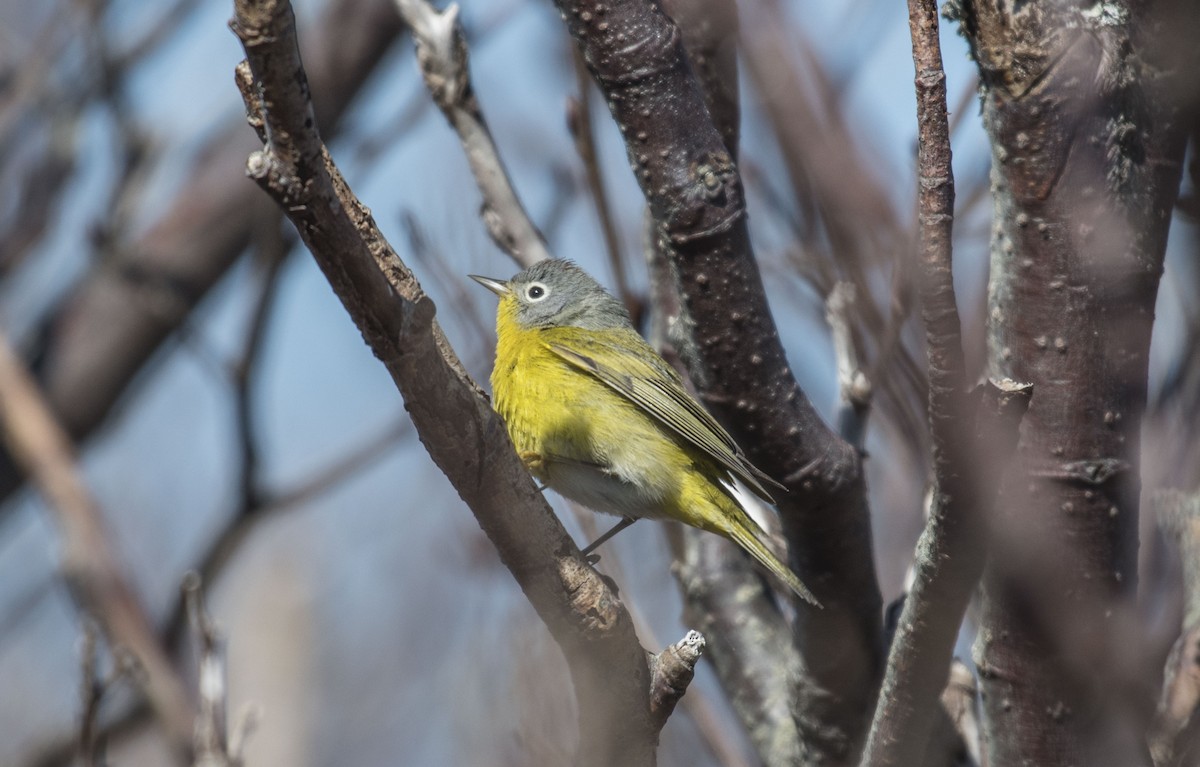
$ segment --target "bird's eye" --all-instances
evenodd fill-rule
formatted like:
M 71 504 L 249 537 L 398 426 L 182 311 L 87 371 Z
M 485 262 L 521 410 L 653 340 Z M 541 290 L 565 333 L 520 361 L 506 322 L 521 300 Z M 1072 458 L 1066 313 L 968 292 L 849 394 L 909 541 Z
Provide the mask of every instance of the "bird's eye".
M 549 291 L 542 283 L 532 283 L 526 290 L 526 296 L 529 301 L 536 302 L 545 298 Z

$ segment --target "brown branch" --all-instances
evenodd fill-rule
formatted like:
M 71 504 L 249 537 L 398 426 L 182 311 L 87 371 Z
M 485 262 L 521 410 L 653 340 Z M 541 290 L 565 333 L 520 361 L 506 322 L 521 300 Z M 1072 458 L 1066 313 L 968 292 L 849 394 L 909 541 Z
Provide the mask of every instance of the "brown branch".
M 862 758 L 862 765 L 905 765 L 919 762 L 941 715 L 937 701 L 945 694 L 948 672 L 961 621 L 984 566 L 986 555 L 986 519 L 983 513 L 992 507 L 998 483 L 1016 446 L 1019 424 L 1031 400 L 1031 386 L 1002 381 L 985 384 L 977 416 L 962 420 L 977 420 L 974 440 L 964 445 L 960 434 L 944 435 L 961 446 L 953 461 L 987 467 L 986 473 L 959 469 L 962 475 L 938 482 L 933 489 L 928 522 L 917 545 L 913 564 L 914 580 L 899 617 L 867 745 Z M 932 392 L 939 377 L 930 374 Z M 960 430 L 965 424 L 947 424 Z
M 582 765 L 653 764 L 658 730 L 649 710 L 650 675 L 645 654 L 633 631 L 632 620 L 618 598 L 588 564 L 536 488 L 509 442 L 503 425 L 475 383 L 466 375 L 434 319 L 435 306 L 380 234 L 366 208 L 353 196 L 323 147 L 313 117 L 295 35 L 294 18 L 287 2 L 238 0 L 233 26 L 248 56 L 237 75 L 250 111 L 263 107 L 261 120 L 268 144 L 248 159 L 248 174 L 285 210 L 358 328 L 393 377 L 427 451 L 455 487 L 568 658 L 579 706 L 580 741 L 577 760 Z
M 710 115 L 705 98 L 687 62 L 678 27 L 649 0 L 555 0 L 612 110 L 655 222 L 655 237 L 668 250 L 681 300 L 680 334 L 672 340 L 701 396 L 758 465 L 789 486 L 780 506 L 795 568 L 826 609 L 819 611 L 802 605 L 796 629 L 808 676 L 798 698 L 805 741 L 833 764 L 851 758 L 860 737 L 880 663 L 880 599 L 874 573 L 862 466 L 853 447 L 839 439 L 821 420 L 793 378 L 770 313 L 748 235 L 741 181 L 732 155 Z
M 680 528 L 676 572 L 684 598 L 684 619 L 712 640 L 707 652 L 721 684 L 763 764 L 773 767 L 796 764 L 802 760 L 803 748 L 794 710 L 795 687 L 803 678 L 803 668 L 787 622 L 773 603 L 769 587 L 742 554 L 718 537 Z
M 241 351 L 231 370 L 233 388 L 236 430 L 241 457 L 239 482 L 241 498 L 237 516 L 247 515 L 260 504 L 259 454 L 254 422 L 255 418 L 254 397 L 263 345 L 266 337 L 268 324 L 282 280 L 282 267 L 295 239 L 282 232 L 282 215 L 277 215 L 264 221 L 259 237 L 257 287 Z
M 100 642 L 100 630 L 93 620 L 87 618 L 84 622 L 83 638 L 81 650 L 81 698 L 82 706 L 78 742 L 78 757 L 86 767 L 103 767 L 105 760 L 106 735 L 99 723 L 100 711 L 104 700 L 120 681 L 136 674 L 136 660 L 121 648 L 112 653 L 112 669 L 102 676 L 99 670 Z
M 417 47 L 417 59 L 427 86 L 434 100 L 458 135 L 483 199 L 481 215 L 488 231 L 496 245 L 523 267 L 550 257 L 543 237 L 528 215 L 513 188 L 474 94 L 470 76 L 466 43 L 458 17 L 458 6 L 452 2 L 442 13 L 423 0 L 394 0 L 399 12 L 413 32 Z
M 873 411 L 895 420 L 901 433 L 920 434 L 924 428 L 927 393 L 923 366 L 899 339 L 912 309 L 912 270 L 905 268 L 916 235 L 902 226 L 887 184 L 854 139 L 860 132 L 848 123 L 836 85 L 821 64 L 814 45 L 804 39 L 779 0 L 746 3 L 741 33 L 743 60 L 770 129 L 776 138 L 795 204 L 800 208 L 799 220 L 789 217 L 808 258 L 807 273 L 819 277 L 823 298 L 836 280 L 854 283 L 859 298 L 852 327 L 867 376 L 874 386 Z M 890 304 L 876 300 L 878 272 L 891 267 L 894 287 Z M 876 348 L 873 360 L 869 355 L 869 340 Z
M 918 544 L 915 560 L 916 578 L 905 602 L 891 649 L 862 764 L 881 767 L 916 764 L 925 753 L 962 616 L 980 571 L 984 551 L 977 521 L 979 499 L 969 450 L 972 418 L 966 393 L 960 324 L 952 276 L 952 238 L 954 192 L 944 70 L 941 62 L 937 0 L 909 0 L 908 9 L 916 83 L 918 130 L 918 197 L 920 289 L 928 360 L 929 408 L 934 488 L 928 524 Z
M 71 442 L 52 414 L 46 400 L 4 336 L 0 334 L 0 415 L 7 447 L 44 496 L 62 538 L 61 572 L 79 609 L 96 620 L 114 654 L 122 648 L 136 658 L 138 680 L 170 742 L 180 756 L 190 754 L 195 709 L 185 687 L 160 644 L 133 588 L 128 583 L 103 527 L 103 514 L 89 493 L 76 466 Z

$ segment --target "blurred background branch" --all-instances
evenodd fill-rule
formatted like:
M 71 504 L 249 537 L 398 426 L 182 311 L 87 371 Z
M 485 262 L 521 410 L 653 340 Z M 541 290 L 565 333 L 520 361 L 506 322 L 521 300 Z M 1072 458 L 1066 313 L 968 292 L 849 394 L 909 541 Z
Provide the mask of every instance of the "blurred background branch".
M 145 691 L 158 719 L 179 754 L 190 755 L 192 727 L 197 713 L 189 692 L 162 647 L 134 589 L 129 584 L 119 558 L 104 529 L 103 516 L 76 469 L 72 447 L 34 381 L 19 360 L 6 337 L 0 333 L 0 421 L 3 425 L 5 445 L 47 500 L 61 537 L 61 573 L 80 611 L 96 622 L 114 653 L 128 652 L 134 661 L 131 675 Z M 85 657 L 94 656 L 94 648 L 87 647 Z

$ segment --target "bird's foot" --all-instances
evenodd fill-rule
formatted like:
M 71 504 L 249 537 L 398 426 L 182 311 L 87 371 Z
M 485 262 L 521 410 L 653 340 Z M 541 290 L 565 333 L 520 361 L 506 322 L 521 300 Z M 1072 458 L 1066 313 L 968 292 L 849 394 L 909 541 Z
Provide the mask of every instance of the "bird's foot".
M 529 470 L 533 472 L 539 472 L 545 468 L 545 460 L 541 454 L 534 451 L 520 451 L 519 457 Z

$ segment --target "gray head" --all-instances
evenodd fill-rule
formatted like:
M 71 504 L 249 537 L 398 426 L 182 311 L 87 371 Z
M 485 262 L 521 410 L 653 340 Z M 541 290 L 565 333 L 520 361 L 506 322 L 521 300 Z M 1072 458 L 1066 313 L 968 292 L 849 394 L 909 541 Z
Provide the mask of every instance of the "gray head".
M 631 320 L 624 306 L 589 275 L 569 260 L 549 259 L 539 262 L 522 271 L 506 282 L 474 275 L 470 277 L 501 297 L 502 301 L 514 301 L 516 308 L 515 316 L 518 324 L 525 328 L 576 327 L 592 330 L 631 327 Z

